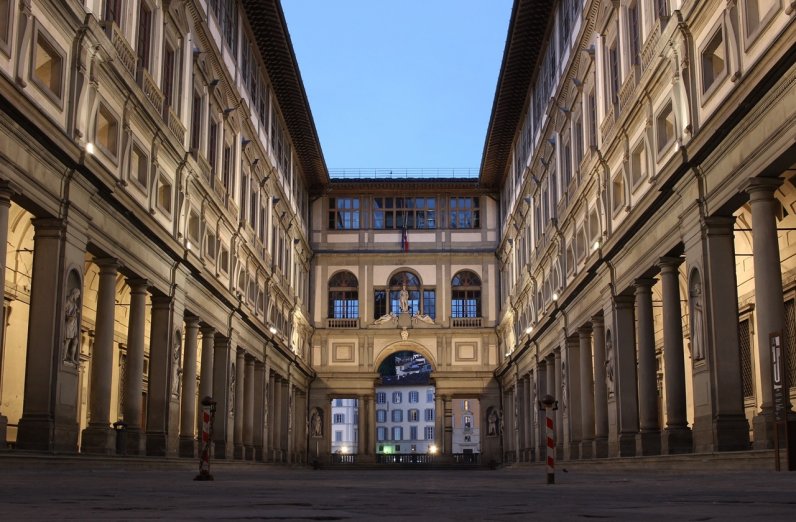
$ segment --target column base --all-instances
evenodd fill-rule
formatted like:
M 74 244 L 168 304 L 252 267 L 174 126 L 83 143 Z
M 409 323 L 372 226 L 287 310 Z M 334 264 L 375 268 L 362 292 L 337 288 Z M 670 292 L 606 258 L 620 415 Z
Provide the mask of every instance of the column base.
M 22 417 L 19 422 L 16 449 L 60 453 L 78 453 L 78 445 L 79 425 L 74 422 L 57 422 L 47 417 L 42 418 L 32 416 Z
M 115 448 L 115 433 L 109 426 L 97 425 L 89 425 L 82 433 L 80 453 L 91 454 L 110 455 L 116 453 Z
M 233 458 L 237 460 L 242 460 L 244 457 L 244 446 L 241 444 L 235 443 L 234 445 L 233 454 Z
M 230 453 L 227 450 L 227 445 L 226 441 L 222 440 L 215 440 L 214 443 L 213 454 L 213 458 L 218 459 L 227 459 L 231 457 Z
M 637 455 L 641 456 L 660 455 L 661 453 L 661 432 L 658 430 L 651 430 L 647 431 L 646 430 L 640 432 L 637 437 Z
M 744 451 L 750 449 L 749 429 L 749 425 L 745 416 L 741 415 L 735 416 L 719 416 L 713 422 L 713 442 L 714 446 L 713 451 Z
M 144 432 L 139 428 L 127 428 L 127 455 L 140 456 L 145 454 L 146 442 L 146 437 Z
M 594 446 L 594 439 L 586 439 L 580 442 L 580 452 L 579 450 L 580 459 L 590 459 L 594 458 L 593 450 Z
M 167 456 L 168 452 L 168 438 L 166 433 L 162 432 L 146 432 L 145 437 L 145 452 L 147 456 Z
M 633 432 L 634 433 L 620 433 L 618 439 L 618 457 L 631 457 L 636 456 L 636 441 L 637 433 Z
M 580 449 L 580 441 L 572 441 L 568 444 L 567 449 L 565 457 L 568 460 L 576 460 L 580 458 L 579 447 Z
M 593 454 L 595 458 L 607 458 L 609 453 L 609 446 L 607 437 L 599 437 L 594 440 L 594 447 Z
M 753 419 L 753 434 L 754 436 L 753 449 L 757 450 L 762 449 L 770 449 L 774 448 L 774 422 L 773 411 L 769 410 L 758 413 Z
M 178 451 L 179 457 L 190 458 L 197 458 L 197 442 L 195 438 L 191 436 L 180 436 L 179 441 L 179 449 Z
M 265 451 L 263 447 L 264 446 L 254 446 L 254 460 L 261 462 L 265 461 Z
M 250 445 L 248 445 L 244 447 L 244 459 L 248 461 L 251 461 L 255 459 L 255 447 Z
M 693 442 L 692 433 L 690 429 L 686 427 L 680 428 L 665 428 L 661 441 L 661 450 L 663 454 L 684 454 L 693 452 Z

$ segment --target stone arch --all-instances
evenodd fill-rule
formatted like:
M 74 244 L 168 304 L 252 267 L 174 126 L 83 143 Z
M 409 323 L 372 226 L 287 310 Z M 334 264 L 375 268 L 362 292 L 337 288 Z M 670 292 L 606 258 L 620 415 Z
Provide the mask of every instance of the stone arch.
M 434 357 L 428 348 L 421 344 L 410 340 L 399 340 L 384 347 L 374 360 L 374 366 L 377 370 L 388 357 L 402 351 L 408 351 L 417 353 L 423 356 L 432 368 L 432 372 L 436 371 L 437 365 Z

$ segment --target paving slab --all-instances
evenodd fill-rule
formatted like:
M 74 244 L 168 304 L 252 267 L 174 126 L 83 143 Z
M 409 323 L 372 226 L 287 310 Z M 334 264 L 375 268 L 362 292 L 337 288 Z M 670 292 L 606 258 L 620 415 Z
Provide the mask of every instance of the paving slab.
M 556 485 L 544 485 L 545 470 L 542 466 L 517 469 L 452 471 L 392 470 L 316 470 L 264 465 L 223 465 L 214 469 L 214 482 L 193 482 L 194 472 L 188 469 L 147 469 L 139 466 L 112 468 L 85 462 L 48 467 L 5 460 L 0 461 L 0 517 L 4 520 L 138 520 L 159 519 L 182 520 L 322 520 L 454 521 L 573 520 L 595 519 L 644 521 L 667 520 L 796 520 L 796 473 L 754 470 L 750 471 L 582 471 L 558 472 Z

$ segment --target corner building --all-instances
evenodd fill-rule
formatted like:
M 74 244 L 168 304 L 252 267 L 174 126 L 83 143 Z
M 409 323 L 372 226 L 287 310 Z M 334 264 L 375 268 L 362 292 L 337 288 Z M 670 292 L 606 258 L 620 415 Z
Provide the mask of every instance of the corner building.
M 0 436 L 15 448 L 48 452 L 115 453 L 114 421 L 126 423 L 126 454 L 195 456 L 201 397 L 215 399 L 214 457 L 291 462 L 332 458 L 334 400 L 356 400 L 357 461 L 378 460 L 376 388 L 381 364 L 399 352 L 417 353 L 430 365 L 434 410 L 417 437 L 452 461 L 458 456 L 456 403 L 471 401 L 482 463 L 539 460 L 544 454 L 544 430 L 536 400 L 549 393 L 557 399 L 558 450 L 569 459 L 770 448 L 774 407 L 769 334 L 779 334 L 789 383 L 796 383 L 796 266 L 794 262 L 796 74 L 795 7 L 785 0 L 515 1 L 478 179 L 433 174 L 407 178 L 329 177 L 280 4 L 277 0 L 25 0 L 0 2 L 0 234 L 5 281 L 0 364 Z

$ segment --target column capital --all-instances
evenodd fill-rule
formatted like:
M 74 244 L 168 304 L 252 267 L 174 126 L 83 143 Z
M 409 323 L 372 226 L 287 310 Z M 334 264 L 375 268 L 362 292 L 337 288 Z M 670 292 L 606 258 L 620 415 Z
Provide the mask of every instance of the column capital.
M 151 297 L 153 309 L 158 308 L 160 309 L 167 308 L 171 305 L 172 301 L 172 297 L 167 295 L 159 294 L 153 294 Z
M 192 328 L 199 329 L 200 318 L 198 316 L 186 314 L 184 317 L 184 320 L 186 328 Z
M 651 287 L 658 281 L 654 278 L 645 277 L 643 278 L 638 278 L 634 280 L 635 294 L 643 293 L 647 293 L 651 292 Z
M 774 191 L 782 185 L 784 181 L 779 178 L 755 177 L 748 180 L 743 190 L 750 195 L 750 201 L 763 200 L 770 200 L 774 198 Z
M 126 278 L 125 280 L 126 284 L 130 287 L 131 294 L 144 294 L 148 292 L 148 280 L 143 278 Z
M 577 329 L 579 337 L 581 339 L 588 337 L 591 337 L 593 331 L 591 326 L 587 326 L 585 325 L 580 327 Z
M 635 297 L 632 295 L 625 295 L 621 294 L 613 297 L 613 301 L 614 307 L 618 309 L 625 308 L 630 308 L 634 306 L 635 301 Z
M 201 332 L 203 336 L 210 335 L 214 335 L 216 330 L 214 327 L 204 323 L 203 322 L 200 326 L 200 332 Z
M 602 315 L 594 315 L 596 316 L 592 316 L 591 320 L 592 326 L 592 330 L 599 328 L 604 327 L 604 316 Z
M 91 261 L 99 267 L 100 271 L 100 275 L 105 275 L 116 274 L 121 266 L 121 264 L 118 259 L 110 257 L 96 258 L 96 257 Z
M 736 220 L 735 216 L 709 216 L 702 219 L 702 230 L 707 234 L 711 236 L 733 235 L 733 230 Z
M 34 227 L 34 239 L 37 237 L 48 237 L 59 238 L 64 232 L 65 228 L 65 224 L 64 220 L 46 217 L 44 218 L 37 218 L 31 219 L 31 222 Z
M 12 197 L 20 191 L 16 187 L 13 183 L 7 180 L 0 180 L 0 205 L 10 206 L 11 200 Z
M 677 272 L 679 265 L 685 260 L 681 257 L 660 257 L 658 264 L 662 274 L 673 272 Z

